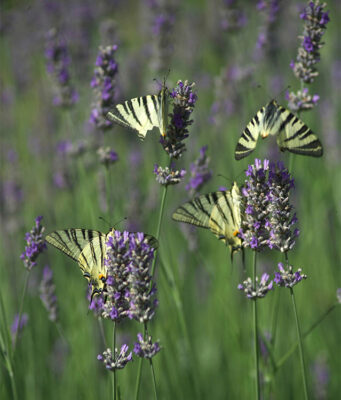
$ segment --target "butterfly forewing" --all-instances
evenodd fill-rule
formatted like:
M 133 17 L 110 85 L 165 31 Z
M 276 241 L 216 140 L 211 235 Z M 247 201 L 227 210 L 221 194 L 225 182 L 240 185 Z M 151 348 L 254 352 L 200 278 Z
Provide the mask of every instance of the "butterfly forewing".
M 79 256 L 83 250 L 86 245 L 94 238 L 102 235 L 102 233 L 94 230 L 78 229 L 71 228 L 69 229 L 55 231 L 46 236 L 46 241 L 55 247 L 59 249 L 67 255 L 76 261 L 78 261 Z

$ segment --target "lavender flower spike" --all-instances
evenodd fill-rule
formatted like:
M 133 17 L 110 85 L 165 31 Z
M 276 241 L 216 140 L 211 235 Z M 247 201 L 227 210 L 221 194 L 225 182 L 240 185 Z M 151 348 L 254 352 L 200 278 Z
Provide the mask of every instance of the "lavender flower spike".
M 55 286 L 53 282 L 53 273 L 49 266 L 45 265 L 43 272 L 43 277 L 39 288 L 40 292 L 40 297 L 45 307 L 48 312 L 49 318 L 52 322 L 56 322 L 58 319 L 58 309 L 57 298 L 55 294 Z
M 72 86 L 71 83 L 70 74 L 68 69 L 70 62 L 70 60 L 65 42 L 59 38 L 55 29 L 51 29 L 47 35 L 47 40 L 45 54 L 47 61 L 47 72 L 52 76 L 55 83 L 56 95 L 54 99 L 54 105 L 65 107 L 69 107 L 78 101 L 78 94 Z
M 91 86 L 94 91 L 94 99 L 90 119 L 90 123 L 94 125 L 98 128 L 104 130 L 111 127 L 113 123 L 106 119 L 106 115 L 116 102 L 116 76 L 118 72 L 118 65 L 115 60 L 114 56 L 117 49 L 117 45 L 100 47 L 96 62 L 96 65 L 93 78 L 91 82 Z
M 306 274 L 302 274 L 302 270 L 299 268 L 295 273 L 292 266 L 288 266 L 286 270 L 281 262 L 278 265 L 279 272 L 276 272 L 275 275 L 274 282 L 279 286 L 285 287 L 292 288 L 302 280 L 307 278 Z
M 160 141 L 164 149 L 169 155 L 171 158 L 179 159 L 186 148 L 183 142 L 189 135 L 188 132 L 188 127 L 194 122 L 190 118 L 197 100 L 197 96 L 193 91 L 194 83 L 189 84 L 188 81 L 183 82 L 179 80 L 175 89 L 171 92 L 171 96 L 173 99 L 173 111 L 171 115 L 171 121 L 168 127 L 166 137 L 161 137 Z
M 325 11 L 326 3 L 320 4 L 319 0 L 310 1 L 305 9 L 301 12 L 300 17 L 305 23 L 304 28 L 303 35 L 299 36 L 301 42 L 296 59 L 296 61 L 291 61 L 290 65 L 296 77 L 301 81 L 302 85 L 312 83 L 319 74 L 316 68 L 316 64 L 320 61 L 320 50 L 323 46 L 322 38 L 325 32 L 329 19 L 329 11 Z M 311 96 L 307 94 L 309 89 L 305 88 L 297 93 L 292 92 L 288 94 L 288 105 L 291 110 L 296 111 L 311 109 L 316 103 L 317 95 Z
M 191 171 L 191 178 L 189 182 L 186 186 L 186 190 L 190 191 L 191 197 L 198 193 L 206 182 L 210 180 L 212 176 L 212 172 L 208 166 L 211 159 L 207 157 L 206 152 L 209 146 L 205 146 L 200 149 L 200 155 L 198 159 L 193 163 L 192 163 L 190 167 Z
M 259 298 L 263 298 L 269 291 L 273 289 L 273 282 L 271 279 L 269 282 L 269 275 L 265 273 L 262 276 L 260 282 L 258 277 L 256 277 L 256 281 L 255 284 L 249 276 L 243 283 L 238 285 L 238 289 L 244 291 L 245 294 L 247 298 L 255 300 Z
M 171 169 L 175 166 L 172 165 L 171 168 L 167 167 L 163 168 L 156 164 L 155 163 L 153 172 L 155 173 L 157 182 L 164 186 L 172 185 L 180 183 L 181 180 L 186 173 L 186 170 L 183 169 L 179 171 L 180 170 L 175 170 Z
M 299 235 L 299 231 L 295 226 L 297 223 L 297 218 L 293 206 L 289 203 L 290 192 L 294 185 L 294 181 L 288 171 L 282 163 L 270 163 L 265 159 L 263 163 L 257 158 L 254 165 L 249 165 L 246 174 L 248 178 L 245 182 L 245 186 L 242 190 L 242 194 L 245 199 L 245 216 L 242 222 L 242 228 L 240 234 L 241 238 L 244 240 L 243 245 L 257 251 L 262 251 L 267 247 L 276 249 L 282 252 L 286 252 L 292 249 L 295 244 L 296 237 Z
M 144 341 L 143 336 L 140 332 L 137 336 L 138 340 L 139 341 L 134 344 L 134 353 L 139 357 L 149 359 L 153 358 L 161 349 L 158 341 L 157 341 L 153 343 L 151 338 L 153 337 L 149 336 Z
M 132 352 L 128 352 L 128 345 L 124 344 L 121 346 L 120 353 L 116 348 L 114 356 L 112 353 L 112 350 L 109 348 L 101 354 L 100 353 L 97 357 L 98 360 L 103 362 L 104 363 L 107 370 L 112 371 L 120 369 L 123 369 L 128 362 L 133 360 L 132 359 Z
M 31 230 L 31 231 L 26 233 L 25 237 L 27 244 L 25 251 L 21 254 L 20 258 L 24 261 L 24 265 L 29 271 L 37 264 L 36 261 L 37 257 L 45 250 L 47 249 L 46 243 L 44 238 L 43 240 L 43 235 L 45 228 L 41 224 L 42 216 L 38 216 L 35 221 L 35 226 Z
M 19 323 L 19 314 L 16 314 L 14 318 L 14 320 L 11 327 L 12 340 L 14 341 L 14 338 L 18 336 L 23 330 L 26 325 L 27 325 L 29 318 L 27 313 L 23 313 L 21 316 L 20 321 Z

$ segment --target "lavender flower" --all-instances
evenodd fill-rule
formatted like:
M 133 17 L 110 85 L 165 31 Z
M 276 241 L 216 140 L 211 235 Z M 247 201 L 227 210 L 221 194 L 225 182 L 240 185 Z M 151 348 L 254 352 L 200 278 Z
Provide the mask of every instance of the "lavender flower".
M 205 146 L 200 149 L 200 156 L 195 162 L 191 164 L 190 168 L 191 172 L 191 178 L 189 182 L 186 186 L 186 190 L 190 191 L 191 196 L 193 196 L 201 190 L 205 183 L 211 179 L 212 175 L 212 171 L 208 167 L 210 161 L 210 157 L 207 157 L 206 153 L 208 146 Z
M 26 233 L 25 237 L 27 244 L 25 251 L 21 254 L 20 258 L 24 261 L 25 269 L 26 267 L 29 271 L 37 264 L 36 260 L 40 253 L 47 249 L 46 241 L 43 239 L 43 235 L 45 228 L 41 224 L 42 216 L 38 216 L 35 221 L 35 226 L 31 230 L 31 231 Z
M 154 248 L 150 246 L 143 233 L 137 233 L 135 237 L 134 233 L 129 246 L 132 259 L 128 268 L 130 273 L 129 277 L 130 287 L 130 295 L 129 293 L 130 307 L 128 314 L 129 318 L 134 319 L 142 323 L 149 321 L 153 318 L 158 302 L 155 297 L 156 293 L 156 288 L 152 281 L 152 277 L 149 272 L 150 267 L 154 257 Z
M 78 101 L 78 95 L 77 93 L 71 84 L 70 74 L 68 68 L 69 68 L 70 60 L 65 41 L 58 37 L 56 29 L 51 29 L 47 35 L 47 40 L 45 54 L 47 61 L 47 71 L 53 78 L 55 83 L 56 95 L 53 102 L 55 106 L 69 107 Z
M 155 289 L 151 289 L 151 278 L 148 272 L 151 263 L 154 256 L 154 249 L 148 244 L 148 240 L 143 233 L 132 233 L 115 231 L 113 235 L 109 237 L 107 244 L 107 257 L 104 262 L 107 267 L 107 273 L 106 284 L 103 293 L 103 297 L 107 299 L 103 306 L 102 317 L 109 318 L 114 321 L 120 321 L 126 317 L 133 318 L 142 322 L 148 321 L 154 314 L 157 303 L 154 299 Z
M 156 174 L 156 179 L 159 184 L 166 186 L 171 185 L 178 184 L 186 173 L 185 169 L 179 170 L 173 170 L 171 165 L 171 168 L 167 167 L 163 168 L 156 164 L 155 163 L 153 172 Z
M 56 322 L 58 319 L 58 309 L 57 298 L 55 294 L 55 286 L 53 282 L 53 273 L 51 269 L 46 265 L 43 271 L 43 276 L 42 280 L 40 284 L 40 297 L 45 307 L 48 312 L 49 318 L 52 322 Z
M 252 299 L 263 298 L 269 291 L 273 289 L 273 282 L 271 279 L 269 282 L 269 275 L 266 273 L 264 273 L 261 278 L 260 283 L 258 277 L 256 277 L 256 280 L 255 285 L 250 277 L 249 277 L 241 284 L 238 285 L 238 289 L 244 291 L 245 294 L 247 298 Z
M 135 342 L 134 347 L 134 353 L 139 357 L 149 359 L 153 358 L 161 349 L 158 341 L 157 340 L 154 344 L 152 341 L 152 336 L 148 336 L 145 341 L 141 333 L 138 333 L 137 337 L 139 342 Z
M 106 115 L 113 107 L 116 102 L 116 76 L 118 72 L 118 65 L 115 60 L 115 53 L 118 47 L 117 45 L 103 47 L 100 46 L 96 62 L 96 67 L 94 71 L 94 76 L 91 82 L 91 86 L 94 91 L 94 101 L 92 108 L 90 119 L 90 122 L 98 128 L 104 130 L 111 127 L 113 123 L 106 119 Z
M 124 368 L 126 364 L 130 361 L 132 361 L 132 352 L 128 352 L 128 345 L 124 344 L 123 344 L 119 353 L 117 349 L 115 349 L 115 353 L 113 356 L 112 352 L 113 351 L 109 348 L 101 354 L 97 355 L 97 359 L 105 364 L 106 369 L 112 371 Z
M 13 321 L 11 328 L 12 339 L 14 342 L 14 338 L 18 336 L 23 330 L 26 325 L 27 325 L 28 321 L 29 318 L 27 313 L 23 313 L 21 316 L 20 321 L 19 323 L 19 314 L 16 314 Z
M 288 101 L 288 108 L 295 112 L 300 111 L 308 110 L 314 108 L 317 104 L 320 98 L 319 94 L 310 95 L 308 89 L 309 88 L 303 88 L 302 90 L 298 90 L 296 93 L 287 91 L 285 96 L 287 101 Z
M 170 115 L 171 121 L 167 129 L 167 133 L 165 137 L 161 137 L 160 141 L 165 150 L 171 158 L 179 159 L 186 148 L 183 142 L 189 135 L 188 132 L 188 127 L 194 122 L 190 118 L 197 100 L 197 96 L 193 91 L 194 83 L 189 84 L 187 80 L 183 83 L 180 79 L 175 87 L 171 93 L 171 97 L 173 98 L 173 113 Z
M 301 45 L 298 50 L 296 61 L 291 61 L 290 65 L 295 75 L 301 82 L 301 86 L 305 83 L 312 83 L 319 73 L 316 68 L 316 64 L 320 61 L 320 50 L 323 46 L 322 37 L 326 29 L 326 26 L 329 21 L 329 11 L 325 12 L 326 3 L 320 4 L 319 0 L 310 1 L 304 10 L 300 15 L 300 18 L 305 21 L 303 35 L 298 37 L 301 41 Z M 301 93 L 289 93 L 289 107 L 294 111 L 301 110 L 305 110 L 313 107 L 315 103 L 311 101 L 306 92 L 307 101 L 304 101 L 303 91 L 301 89 Z M 297 105 L 300 101 L 303 104 L 298 108 L 291 108 L 292 105 Z
M 279 272 L 276 272 L 275 275 L 274 281 L 278 286 L 292 288 L 297 284 L 303 279 L 306 279 L 307 277 L 306 275 L 301 273 L 303 271 L 299 268 L 295 273 L 292 266 L 288 266 L 286 270 L 281 262 L 278 265 Z
M 245 174 L 249 177 L 245 182 L 245 186 L 242 190 L 242 194 L 245 199 L 245 214 L 240 235 L 244 242 L 244 246 L 258 251 L 262 251 L 267 247 L 285 252 L 291 250 L 300 231 L 293 226 L 298 222 L 293 207 L 289 202 L 289 197 L 290 191 L 294 186 L 294 182 L 287 170 L 282 163 L 270 163 L 266 159 L 262 165 L 262 161 L 256 158 L 254 166 L 250 164 Z
M 89 302 L 89 307 L 87 308 L 93 312 L 94 316 L 98 318 L 102 316 L 103 307 L 105 302 L 103 297 L 103 293 L 96 295 L 98 296 L 92 297 L 92 287 L 91 283 L 88 287 L 87 294 L 87 299 Z
M 100 147 L 97 151 L 98 156 L 99 154 L 100 163 L 104 165 L 107 168 L 111 165 L 115 163 L 118 159 L 118 155 L 117 154 L 114 150 L 109 147 Z

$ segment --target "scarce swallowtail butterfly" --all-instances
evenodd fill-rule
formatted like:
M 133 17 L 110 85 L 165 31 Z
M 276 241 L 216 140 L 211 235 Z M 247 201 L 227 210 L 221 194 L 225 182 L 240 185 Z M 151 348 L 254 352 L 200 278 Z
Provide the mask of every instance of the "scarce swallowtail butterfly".
M 197 197 L 181 206 L 173 213 L 172 218 L 177 221 L 183 222 L 209 229 L 217 238 L 229 246 L 232 257 L 235 252 L 240 251 L 242 242 L 238 235 L 241 225 L 241 198 L 239 189 L 235 181 L 231 191 L 219 191 Z
M 55 231 L 46 236 L 46 241 L 70 257 L 77 262 L 84 276 L 92 286 L 92 291 L 91 298 L 96 294 L 102 293 L 106 277 L 106 268 L 104 264 L 104 260 L 107 252 L 107 243 L 110 236 L 114 235 L 115 229 L 112 229 L 106 234 L 96 230 L 79 229 L 72 228 Z M 144 234 L 145 237 L 150 245 L 156 249 L 158 246 L 158 241 L 152 236 Z
M 169 92 L 164 82 L 158 95 L 148 95 L 128 100 L 121 104 L 117 104 L 114 109 L 107 114 L 107 118 L 111 121 L 136 132 L 140 139 L 144 139 L 148 131 L 153 129 L 155 127 L 159 129 L 160 133 L 163 137 L 166 135 L 168 124 L 168 114 Z
M 317 157 L 321 157 L 323 153 L 322 144 L 314 133 L 295 115 L 285 108 L 277 104 L 276 100 L 272 100 L 265 106 L 260 109 L 247 126 L 243 132 L 237 144 L 235 151 L 235 159 L 239 160 L 249 155 L 255 149 L 259 135 L 264 139 L 270 135 L 277 137 L 277 143 L 281 151 L 288 151 L 293 153 Z

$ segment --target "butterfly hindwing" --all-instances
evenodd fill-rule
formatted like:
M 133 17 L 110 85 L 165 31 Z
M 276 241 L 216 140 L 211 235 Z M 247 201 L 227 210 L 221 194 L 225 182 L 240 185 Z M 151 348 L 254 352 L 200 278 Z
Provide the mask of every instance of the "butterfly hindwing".
M 255 149 L 258 137 L 261 136 L 263 139 L 270 135 L 277 136 L 277 142 L 281 151 L 288 151 L 293 153 L 318 157 L 322 156 L 323 152 L 322 145 L 316 135 L 295 115 L 285 108 L 277 104 L 276 100 L 272 100 L 266 106 L 261 108 L 256 115 L 246 127 L 237 144 L 235 152 L 235 159 L 239 160 L 249 155 Z

